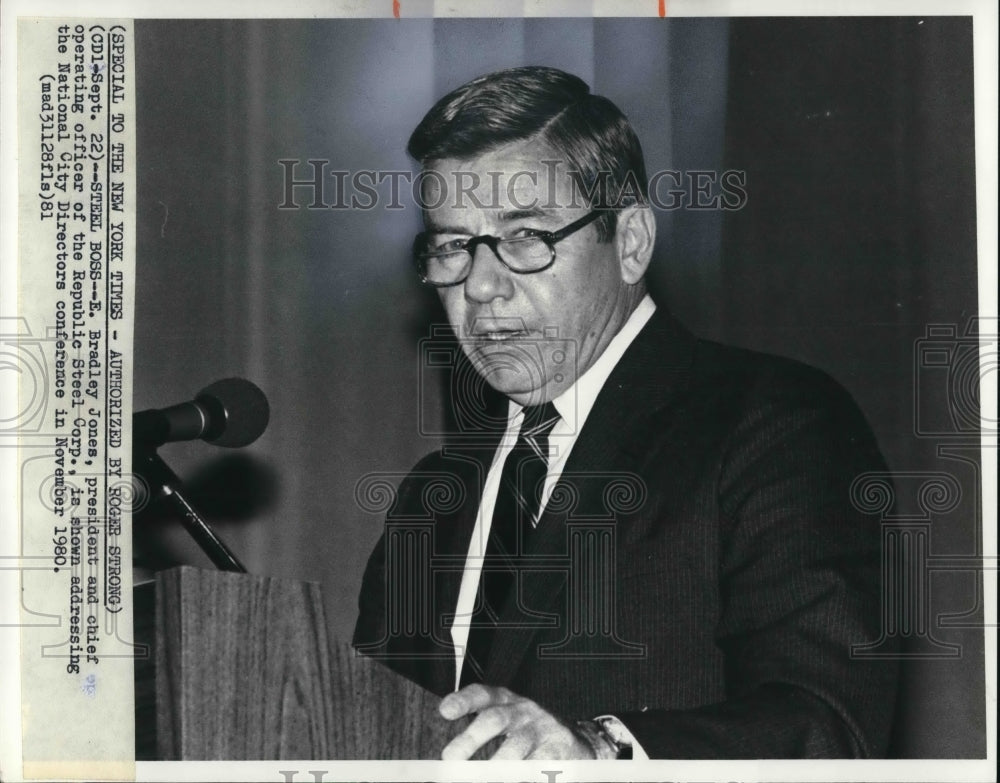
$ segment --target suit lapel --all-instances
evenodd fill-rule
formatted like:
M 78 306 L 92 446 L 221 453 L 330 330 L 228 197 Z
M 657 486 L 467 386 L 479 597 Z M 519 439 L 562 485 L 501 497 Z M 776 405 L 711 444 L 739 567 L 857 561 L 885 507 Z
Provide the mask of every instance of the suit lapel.
M 694 349 L 694 338 L 662 311 L 658 311 L 641 331 L 607 379 L 579 435 L 525 554 L 530 568 L 538 568 L 523 580 L 522 602 L 533 612 L 549 614 L 554 623 L 566 624 L 567 544 L 567 520 L 611 516 L 606 506 L 605 489 L 614 475 L 639 472 L 654 440 L 662 435 L 650 429 L 649 419 L 668 404 L 672 396 L 686 383 Z M 491 684 L 509 684 L 528 655 L 539 626 L 511 628 L 498 636 L 487 667 L 486 680 Z M 524 615 L 514 598 L 506 605 L 500 622 L 511 623 Z M 562 501 L 573 498 L 568 505 Z

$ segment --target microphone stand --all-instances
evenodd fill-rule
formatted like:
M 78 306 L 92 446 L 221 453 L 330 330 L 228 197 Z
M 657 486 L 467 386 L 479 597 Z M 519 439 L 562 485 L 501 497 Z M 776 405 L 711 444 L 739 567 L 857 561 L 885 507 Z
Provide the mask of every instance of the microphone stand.
M 181 480 L 158 455 L 154 446 L 135 443 L 133 455 L 133 470 L 145 477 L 153 487 L 153 494 L 158 496 L 180 516 L 182 524 L 216 566 L 223 571 L 246 573 L 246 569 L 236 557 L 187 500 L 184 493 Z

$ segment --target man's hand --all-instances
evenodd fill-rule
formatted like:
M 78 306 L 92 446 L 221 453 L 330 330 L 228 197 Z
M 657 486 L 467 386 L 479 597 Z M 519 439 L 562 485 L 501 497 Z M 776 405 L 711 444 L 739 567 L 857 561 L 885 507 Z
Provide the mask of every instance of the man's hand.
M 577 759 L 594 759 L 595 752 L 587 741 L 572 725 L 549 713 L 533 701 L 513 693 L 506 688 L 472 684 L 443 698 L 439 706 L 440 714 L 448 720 L 454 720 L 466 715 L 478 713 L 466 729 L 452 740 L 442 751 L 442 760 L 463 760 L 471 758 L 478 749 L 497 736 L 504 735 L 505 739 L 491 758 L 495 760 L 537 759 L 542 760 Z

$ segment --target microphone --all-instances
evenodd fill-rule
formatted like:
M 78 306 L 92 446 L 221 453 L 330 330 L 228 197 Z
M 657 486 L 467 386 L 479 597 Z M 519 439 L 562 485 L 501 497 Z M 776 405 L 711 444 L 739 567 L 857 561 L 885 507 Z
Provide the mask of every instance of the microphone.
M 201 439 L 219 446 L 234 448 L 245 446 L 255 441 L 266 429 L 269 419 L 269 405 L 263 392 L 252 382 L 239 378 L 226 378 L 211 384 L 198 393 L 194 400 L 160 409 L 149 409 L 133 414 L 133 441 L 154 448 L 169 442 Z

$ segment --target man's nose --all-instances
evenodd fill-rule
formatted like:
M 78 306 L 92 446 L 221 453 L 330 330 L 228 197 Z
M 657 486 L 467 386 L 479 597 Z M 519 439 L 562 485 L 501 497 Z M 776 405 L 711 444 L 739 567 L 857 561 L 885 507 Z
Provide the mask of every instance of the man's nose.
M 485 242 L 478 245 L 475 249 L 469 274 L 464 284 L 466 297 L 473 301 L 485 303 L 497 298 L 510 298 L 513 294 L 514 288 L 511 271 L 503 264 L 495 253 Z

